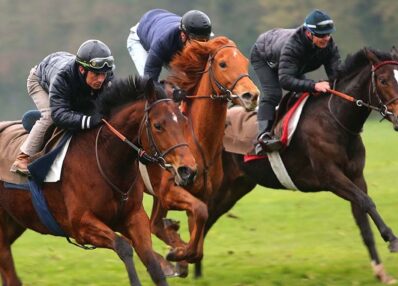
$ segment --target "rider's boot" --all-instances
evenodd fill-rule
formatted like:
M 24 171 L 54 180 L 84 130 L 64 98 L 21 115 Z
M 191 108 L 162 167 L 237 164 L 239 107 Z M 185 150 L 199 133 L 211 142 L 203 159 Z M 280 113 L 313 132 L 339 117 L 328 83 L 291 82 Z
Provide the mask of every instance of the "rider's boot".
M 17 157 L 10 170 L 11 172 L 18 173 L 25 176 L 29 176 L 30 174 L 30 173 L 27 167 L 30 162 L 30 156 L 22 152 L 21 153 L 17 155 Z
M 271 132 L 274 120 L 267 120 L 263 122 L 261 122 L 261 125 L 264 125 L 263 129 L 264 131 L 259 134 L 257 138 L 257 142 L 258 142 L 255 147 L 256 156 L 257 155 L 264 155 L 269 152 L 272 152 L 280 150 L 283 146 L 283 145 L 279 138 L 276 138 Z

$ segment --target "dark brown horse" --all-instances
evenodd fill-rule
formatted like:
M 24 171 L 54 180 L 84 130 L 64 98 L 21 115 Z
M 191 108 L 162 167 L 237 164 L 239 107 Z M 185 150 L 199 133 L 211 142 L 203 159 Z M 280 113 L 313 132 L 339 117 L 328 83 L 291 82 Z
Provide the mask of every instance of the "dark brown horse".
M 190 262 L 196 261 L 203 256 L 203 232 L 207 217 L 207 201 L 213 191 L 221 186 L 223 175 L 221 155 L 227 107 L 228 101 L 236 101 L 250 109 L 254 107 L 259 93 L 258 89 L 248 76 L 248 60 L 231 40 L 225 37 L 218 37 L 206 42 L 193 42 L 186 47 L 181 54 L 177 55 L 170 65 L 173 75 L 168 79 L 191 95 L 185 98 L 183 108 L 190 124 L 185 130 L 185 136 L 198 164 L 198 174 L 194 184 L 183 188 L 174 184 L 172 174 L 165 172 L 161 172 L 158 167 L 152 165 L 148 168 L 155 197 L 151 220 L 153 233 L 172 247 L 167 257 L 169 260 L 176 261 L 186 260 Z M 163 222 L 168 210 L 185 210 L 188 216 L 190 239 L 188 243 L 183 242 L 174 230 L 178 227 L 170 221 L 166 221 L 168 227 L 164 228 Z
M 360 230 L 364 243 L 368 250 L 375 274 L 379 280 L 385 283 L 392 282 L 392 278 L 388 276 L 378 255 L 368 217 L 372 219 L 384 240 L 389 243 L 389 249 L 393 252 L 398 252 L 398 239 L 384 222 L 371 199 L 367 194 L 367 185 L 363 173 L 365 161 L 365 149 L 360 134 L 364 124 L 373 108 L 381 112 L 384 117 L 393 123 L 394 129 L 398 131 L 398 64 L 395 49 L 392 54 L 379 52 L 368 49 L 363 49 L 347 58 L 335 83 L 335 89 L 355 97 L 354 103 L 329 94 L 310 97 L 303 111 L 299 125 L 289 147 L 279 153 L 292 180 L 300 191 L 307 192 L 329 191 L 338 196 L 350 202 L 353 216 Z M 209 217 L 205 229 L 206 233 L 222 214 L 226 213 L 241 198 L 248 193 L 258 184 L 270 188 L 280 189 L 284 188 L 273 173 L 268 159 L 259 160 L 243 163 L 243 156 L 235 154 L 224 152 L 223 157 L 224 178 L 222 187 L 213 194 L 209 206 Z M 196 275 L 201 276 L 200 262 L 196 267 Z
M 106 126 L 92 130 L 76 133 L 72 139 L 64 163 L 60 182 L 43 184 L 42 190 L 49 208 L 56 221 L 67 237 L 74 238 L 79 245 L 91 244 L 96 247 L 112 249 L 116 252 L 125 265 L 131 285 L 141 285 L 137 276 L 132 258 L 134 248 L 145 265 L 155 285 L 168 285 L 152 247 L 149 219 L 143 208 L 142 201 L 144 187 L 138 171 L 138 156 L 136 151 L 122 141 Z M 163 89 L 154 86 L 152 81 L 131 78 L 115 82 L 109 91 L 101 96 L 99 109 L 113 127 L 126 136 L 129 143 L 143 142 L 142 147 L 152 159 L 170 170 L 175 176 L 177 183 L 188 184 L 196 174 L 196 163 L 189 150 L 182 132 L 186 121 L 175 103 L 167 99 Z M 0 269 L 3 285 L 12 286 L 22 285 L 15 271 L 10 245 L 28 228 L 43 234 L 52 234 L 39 218 L 33 206 L 30 192 L 23 190 L 7 189 L 0 181 Z

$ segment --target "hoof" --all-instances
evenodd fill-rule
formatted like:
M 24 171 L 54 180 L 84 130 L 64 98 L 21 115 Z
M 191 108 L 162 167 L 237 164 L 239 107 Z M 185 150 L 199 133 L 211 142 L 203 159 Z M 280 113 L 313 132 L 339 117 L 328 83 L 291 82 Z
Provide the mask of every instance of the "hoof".
M 396 284 L 397 280 L 387 274 L 384 268 L 384 266 L 383 264 L 379 264 L 377 265 L 373 263 L 372 262 L 372 266 L 374 274 L 378 280 L 382 283 L 387 285 L 391 285 Z
M 180 261 L 185 259 L 186 255 L 185 256 L 185 251 L 184 249 L 180 247 L 177 247 L 173 249 L 167 254 L 166 259 L 170 261 Z
M 186 278 L 188 276 L 189 270 L 188 263 L 185 261 L 181 261 L 176 263 L 176 270 L 180 278 Z
M 389 246 L 389 250 L 392 252 L 398 252 L 398 239 L 394 239 L 394 240 L 390 242 Z
M 174 265 L 168 261 L 163 258 L 164 257 L 157 253 L 155 253 L 157 259 L 159 264 L 160 264 L 162 271 L 166 277 L 174 277 L 179 276 L 179 275 Z

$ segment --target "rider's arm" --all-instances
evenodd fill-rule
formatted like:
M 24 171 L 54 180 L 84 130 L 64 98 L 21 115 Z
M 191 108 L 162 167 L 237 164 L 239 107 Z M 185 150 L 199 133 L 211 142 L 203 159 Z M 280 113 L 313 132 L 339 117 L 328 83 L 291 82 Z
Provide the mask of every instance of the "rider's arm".
M 315 84 L 314 80 L 302 78 L 302 74 L 301 72 L 302 68 L 300 65 L 301 49 L 303 48 L 296 45 L 292 45 L 288 42 L 283 48 L 280 56 L 279 67 L 278 71 L 280 84 L 283 89 L 296 92 L 307 91 L 311 92 L 315 91 Z
M 159 55 L 158 51 L 156 51 L 160 48 L 155 46 L 156 47 L 151 48 L 148 53 L 148 57 L 145 63 L 144 71 L 144 75 L 148 76 L 154 80 L 157 81 L 159 78 L 160 72 L 162 71 L 163 61 Z
M 62 76 L 58 75 L 53 81 L 49 87 L 49 91 L 51 114 L 53 120 L 55 125 L 65 129 L 73 130 L 86 129 L 90 129 L 91 116 L 87 116 L 79 112 L 72 110 L 71 105 L 71 97 L 73 92 L 71 86 Z

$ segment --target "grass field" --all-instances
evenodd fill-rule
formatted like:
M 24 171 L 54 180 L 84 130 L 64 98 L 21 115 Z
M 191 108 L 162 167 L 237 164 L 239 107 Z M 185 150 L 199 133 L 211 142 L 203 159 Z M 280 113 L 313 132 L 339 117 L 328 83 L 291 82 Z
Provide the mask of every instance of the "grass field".
M 224 216 L 209 233 L 205 244 L 204 279 L 196 280 L 191 276 L 185 279 L 175 278 L 169 279 L 169 285 L 228 286 L 309 285 L 313 286 L 352 285 L 380 285 L 373 277 L 368 256 L 350 212 L 349 204 L 329 193 L 305 194 L 297 192 L 270 190 L 259 187 L 238 203 L 230 212 L 238 218 Z M 65 239 L 41 235 L 28 231 L 13 246 L 17 269 L 25 286 L 76 285 L 104 286 L 113 285 L 128 285 L 127 275 L 122 263 L 111 250 L 103 250 L 85 251 L 68 244 Z M 398 189 L 398 154 L 397 150 L 398 134 L 393 131 L 390 123 L 368 122 L 363 135 L 367 151 L 366 175 L 370 194 L 388 225 L 398 233 Z M 389 273 L 398 278 L 398 254 L 391 254 L 375 228 L 373 228 L 379 252 Z M 140 261 L 135 256 L 135 260 L 143 285 L 153 285 Z M 185 217 L 183 213 L 172 212 L 171 216 L 184 222 L 182 232 L 186 234 Z M 156 250 L 165 254 L 168 250 L 159 242 L 154 239 Z M 150 199 L 146 198 L 146 205 L 150 207 Z

